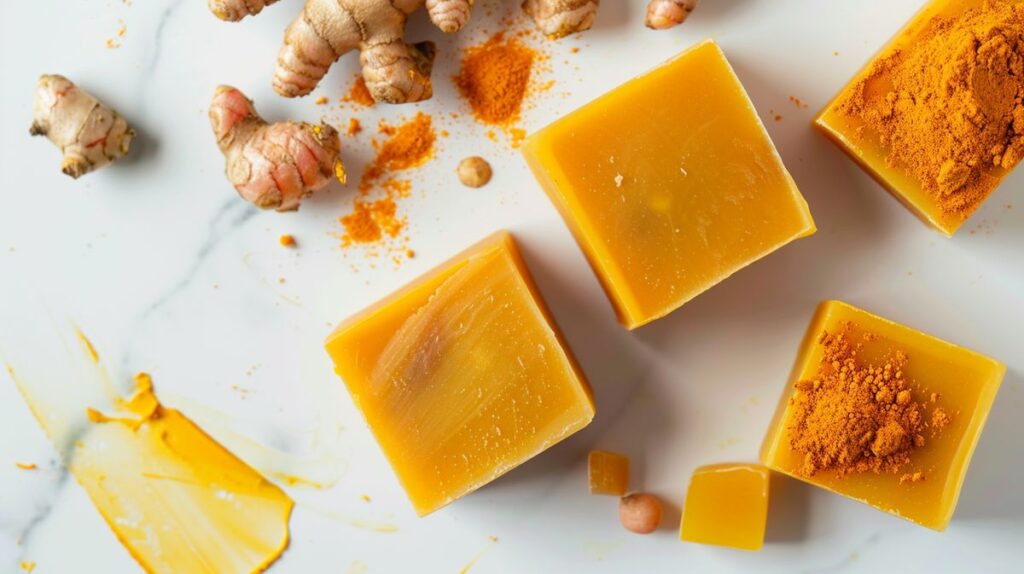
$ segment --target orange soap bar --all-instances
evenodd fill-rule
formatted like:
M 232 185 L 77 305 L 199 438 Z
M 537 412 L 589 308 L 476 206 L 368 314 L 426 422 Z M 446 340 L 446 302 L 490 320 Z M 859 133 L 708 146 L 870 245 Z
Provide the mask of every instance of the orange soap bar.
M 640 77 L 630 81 L 527 138 L 522 151 L 532 171 L 573 232 L 624 325 L 631 329 L 662 317 L 740 269 L 792 241 L 816 231 L 806 203 L 783 164 L 751 102 L 721 50 L 713 41 L 705 41 Z
M 746 550 L 760 550 L 763 544 L 767 518 L 770 477 L 770 469 L 754 464 L 717 464 L 698 468 L 694 471 L 687 493 L 679 538 L 685 541 L 731 547 Z
M 509 233 L 499 232 L 431 271 L 404 288 L 342 323 L 327 340 L 326 349 L 417 511 L 423 516 L 486 484 L 589 424 L 595 414 L 590 390 L 550 316 Z
M 944 530 L 951 519 L 970 460 L 1005 372 L 1005 366 L 990 358 L 935 338 L 838 301 L 827 301 L 820 305 L 807 331 L 789 381 L 762 447 L 761 461 L 770 468 L 936 530 Z M 798 471 L 805 459 L 791 447 L 790 432 L 793 410 L 791 402 L 797 381 L 812 380 L 816 375 L 823 352 L 819 339 L 823 332 L 838 333 L 845 325 L 849 325 L 851 341 L 858 341 L 857 361 L 866 364 L 879 364 L 899 351 L 906 354 L 907 362 L 902 368 L 903 378 L 911 383 L 915 395 L 936 393 L 943 409 L 952 413 L 949 424 L 936 433 L 929 435 L 923 445 L 912 450 L 906 468 L 898 472 L 861 472 L 839 477 L 835 471 L 820 471 L 809 477 Z M 905 475 L 920 472 L 925 479 L 918 482 L 904 482 Z M 914 400 L 930 406 L 926 396 L 916 396 Z M 930 418 L 926 409 L 924 419 Z
M 591 494 L 623 496 L 627 491 L 629 484 L 629 459 L 623 455 L 611 452 L 595 450 L 590 452 L 588 458 L 588 471 L 589 489 Z
M 871 75 L 871 70 L 876 63 L 919 43 L 933 18 L 954 19 L 970 9 L 980 7 L 991 0 L 931 0 L 910 21 L 843 89 L 816 118 L 814 124 L 922 221 L 948 236 L 952 236 L 982 202 L 978 201 L 971 210 L 959 213 L 943 210 L 937 198 L 923 189 L 922 183 L 901 166 L 887 163 L 888 148 L 883 143 L 878 133 L 864 125 L 863 121 L 842 112 L 842 103 L 847 100 L 862 81 Z M 868 81 L 864 91 L 876 93 L 891 90 L 891 82 L 887 82 L 884 76 L 878 76 Z M 991 193 L 1009 172 L 1001 168 L 993 168 L 987 176 L 990 180 L 987 193 Z

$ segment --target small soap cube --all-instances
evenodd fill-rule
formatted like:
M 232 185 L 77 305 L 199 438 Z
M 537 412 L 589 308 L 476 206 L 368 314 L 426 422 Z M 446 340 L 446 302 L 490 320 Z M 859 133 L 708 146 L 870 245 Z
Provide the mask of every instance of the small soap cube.
M 590 452 L 588 458 L 588 475 L 590 494 L 622 496 L 627 492 L 629 485 L 629 459 L 621 454 L 605 451 L 596 450 Z
M 767 518 L 770 477 L 770 470 L 757 464 L 726 464 L 705 465 L 694 471 L 687 493 L 679 538 L 685 541 L 736 548 L 746 550 L 760 550 L 763 544 Z
M 717 44 L 706 40 L 640 77 L 630 81 L 530 136 L 522 147 L 526 161 L 575 236 L 612 303 L 622 324 L 631 330 L 667 314 L 734 273 L 793 240 L 814 233 L 815 227 L 806 203 L 783 164 L 746 92 Z
M 820 305 L 808 328 L 787 385 L 761 449 L 761 461 L 769 468 L 936 530 L 944 530 L 952 517 L 968 466 L 1006 369 L 997 361 L 838 301 L 826 301 Z M 883 438 L 900 435 L 899 425 L 886 424 L 866 434 L 861 461 L 856 465 L 839 466 L 808 451 L 804 452 L 799 436 L 809 425 L 830 428 L 829 414 L 845 418 L 842 397 L 833 395 L 829 406 L 823 401 L 815 420 L 797 424 L 813 390 L 820 390 L 838 378 L 849 393 L 862 392 L 865 385 L 886 384 L 871 392 L 895 420 L 918 427 L 913 436 L 903 437 L 903 446 L 885 447 Z M 861 421 L 871 418 L 874 407 L 871 401 L 860 403 Z
M 500 231 L 341 324 L 326 341 L 327 352 L 417 511 L 423 516 L 482 486 L 586 426 L 595 415 L 590 390 L 538 292 L 510 234 Z
M 814 124 L 925 224 L 951 237 L 1002 182 L 1019 159 L 1020 151 L 1012 151 L 1012 138 L 1021 139 L 1022 129 L 1012 118 L 1019 117 L 1019 99 L 1000 102 L 994 95 L 1020 85 L 1019 75 L 1005 55 L 994 56 L 1006 42 L 1000 30 L 1019 28 L 1020 16 L 1012 14 L 1014 2 L 992 2 L 988 0 L 930 0 L 863 69 L 862 68 L 816 118 Z M 878 126 L 920 125 L 921 133 L 881 133 Z M 931 134 L 943 139 L 938 145 L 925 137 Z M 907 78 L 898 86 L 894 78 Z M 918 88 L 914 92 L 903 83 Z

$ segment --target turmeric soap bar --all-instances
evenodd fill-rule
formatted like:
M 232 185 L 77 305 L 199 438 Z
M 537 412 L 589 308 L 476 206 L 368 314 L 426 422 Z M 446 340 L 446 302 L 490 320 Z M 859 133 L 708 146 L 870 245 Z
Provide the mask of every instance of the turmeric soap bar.
M 613 452 L 596 450 L 590 452 L 588 456 L 588 474 L 589 490 L 591 494 L 622 496 L 626 494 L 629 486 L 629 475 L 630 465 L 629 460 L 626 456 Z
M 425 515 L 482 486 L 586 426 L 595 415 L 590 390 L 550 316 L 509 233 L 500 231 L 341 324 L 326 341 L 327 351 L 419 515 Z
M 660 318 L 747 265 L 795 239 L 812 234 L 816 230 L 806 203 L 786 170 L 752 104 L 720 48 L 710 40 L 694 46 L 672 60 L 601 97 L 527 138 L 522 151 L 534 174 L 569 226 L 616 309 L 620 322 L 631 329 Z
M 849 82 L 813 123 L 922 221 L 950 237 L 985 200 L 1024 155 L 1024 3 L 1020 0 L 932 0 Z
M 680 538 L 685 541 L 731 547 L 746 550 L 759 550 L 763 545 L 767 518 L 770 477 L 770 470 L 757 464 L 715 464 L 701 467 L 695 470 L 688 488 L 681 524 Z
M 992 359 L 935 338 L 838 301 L 823 302 L 811 322 L 790 377 L 762 447 L 761 460 L 769 468 L 936 530 L 944 530 L 952 517 L 968 465 L 1005 372 L 1005 366 Z

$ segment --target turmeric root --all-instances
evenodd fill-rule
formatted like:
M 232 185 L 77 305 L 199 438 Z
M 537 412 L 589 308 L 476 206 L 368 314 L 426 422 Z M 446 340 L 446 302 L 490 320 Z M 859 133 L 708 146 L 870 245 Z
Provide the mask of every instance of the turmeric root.
M 435 51 L 433 43 L 406 44 L 404 40 L 404 29 L 409 14 L 422 5 L 425 0 L 307 0 L 302 12 L 286 30 L 284 45 L 279 54 L 274 79 L 274 89 L 285 97 L 305 96 L 313 90 L 333 63 L 352 50 L 359 49 L 364 80 L 375 101 L 391 103 L 417 102 L 432 96 L 431 72 Z M 468 20 L 474 0 L 426 0 L 430 18 L 444 32 L 455 32 Z M 210 9 L 220 18 L 233 21 L 258 12 L 266 5 L 277 0 L 210 0 Z
M 226 158 L 226 175 L 241 196 L 261 209 L 275 209 L 279 211 L 290 211 L 298 209 L 301 200 L 328 184 L 333 175 L 344 183 L 345 172 L 339 157 L 340 143 L 337 131 L 328 125 L 314 125 L 303 122 L 284 122 L 269 124 L 257 114 L 251 101 L 239 89 L 221 85 L 216 91 L 209 111 L 210 120 L 220 148 Z
M 89 172 L 103 167 L 128 153 L 134 132 L 127 124 L 124 118 L 61 75 L 42 75 L 39 80 L 35 99 L 33 123 L 30 128 L 30 135 L 46 135 L 50 141 L 61 149 L 63 156 L 61 171 L 75 179 Z
M 525 0 L 522 5 L 524 12 L 532 18 L 543 33 L 549 37 L 557 39 L 573 33 L 589 29 L 597 12 L 599 0 Z
M 688 16 L 696 7 L 700 0 L 651 0 L 647 9 L 646 20 L 646 24 L 649 28 L 656 29 L 665 29 L 673 27 L 685 21 Z

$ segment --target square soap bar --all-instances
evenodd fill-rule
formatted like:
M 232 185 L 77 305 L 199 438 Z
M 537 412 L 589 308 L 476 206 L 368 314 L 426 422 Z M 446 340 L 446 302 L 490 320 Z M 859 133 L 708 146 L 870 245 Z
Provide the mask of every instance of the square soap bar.
M 573 232 L 624 325 L 631 329 L 662 317 L 745 266 L 793 240 L 814 233 L 815 227 L 806 203 L 783 164 L 751 102 L 720 48 L 712 41 L 704 41 L 644 75 L 630 81 L 527 138 L 522 151 L 532 171 Z
M 629 486 L 629 459 L 621 454 L 605 451 L 594 450 L 588 454 L 588 474 L 589 490 L 591 494 L 622 496 L 626 494 Z
M 944 530 L 951 519 L 970 460 L 1005 372 L 1005 366 L 990 358 L 935 338 L 838 301 L 826 301 L 820 305 L 803 340 L 795 365 L 762 447 L 761 462 L 770 468 L 936 530 Z M 836 333 L 845 327 L 850 329 L 849 340 L 860 342 L 856 357 L 859 364 L 878 364 L 897 353 L 905 353 L 906 363 L 901 367 L 903 379 L 910 382 L 913 395 L 935 393 L 942 408 L 952 413 L 949 423 L 939 432 L 929 434 L 923 445 L 912 450 L 905 469 L 898 473 L 869 471 L 838 476 L 835 471 L 822 471 L 808 476 L 800 470 L 806 459 L 790 445 L 796 382 L 810 380 L 816 377 L 824 350 L 819 341 L 823 332 Z M 920 471 L 925 480 L 905 483 L 906 476 Z M 924 396 L 916 396 L 925 406 L 924 419 L 928 420 L 931 401 L 926 401 Z
M 763 544 L 767 518 L 770 477 L 770 469 L 754 464 L 718 464 L 701 467 L 695 470 L 688 489 L 682 519 L 680 538 L 685 541 L 731 547 L 746 550 L 760 550 Z
M 931 0 L 908 22 L 906 26 L 865 65 L 815 119 L 814 125 L 834 142 L 898 200 L 923 222 L 948 236 L 952 236 L 982 202 L 978 200 L 970 211 L 952 212 L 943 209 L 937 196 L 926 191 L 921 182 L 901 166 L 890 164 L 887 160 L 889 150 L 878 133 L 866 126 L 863 120 L 842 112 L 843 104 L 867 78 L 864 88 L 865 93 L 876 93 L 891 90 L 891 82 L 883 75 L 871 78 L 871 73 L 877 63 L 921 43 L 922 36 L 928 32 L 930 21 L 935 18 L 954 19 L 970 9 L 981 7 L 991 0 Z M 1009 172 L 1001 168 L 993 168 L 987 176 L 986 196 L 996 189 Z
M 550 316 L 509 233 L 500 231 L 341 324 L 326 341 L 327 352 L 417 511 L 423 516 L 482 486 L 586 426 L 595 415 L 590 390 Z

